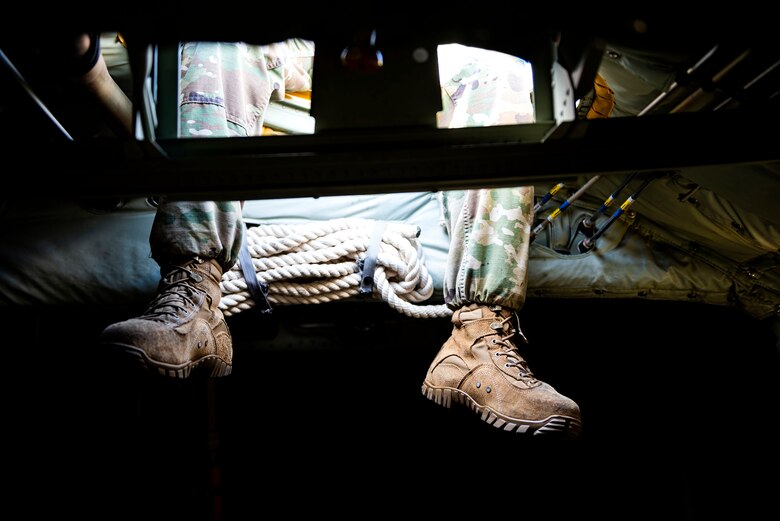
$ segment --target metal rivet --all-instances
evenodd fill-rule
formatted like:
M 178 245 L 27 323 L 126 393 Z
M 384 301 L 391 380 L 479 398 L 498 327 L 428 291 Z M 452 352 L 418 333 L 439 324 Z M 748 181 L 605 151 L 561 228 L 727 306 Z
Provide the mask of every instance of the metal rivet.
M 477 382 L 476 385 L 477 388 L 480 388 L 481 386 L 481 382 Z
M 196 347 L 201 348 L 202 346 L 202 342 L 200 341 L 198 341 L 198 346 Z
M 491 392 L 491 387 L 489 386 L 486 387 L 486 392 L 489 393 Z

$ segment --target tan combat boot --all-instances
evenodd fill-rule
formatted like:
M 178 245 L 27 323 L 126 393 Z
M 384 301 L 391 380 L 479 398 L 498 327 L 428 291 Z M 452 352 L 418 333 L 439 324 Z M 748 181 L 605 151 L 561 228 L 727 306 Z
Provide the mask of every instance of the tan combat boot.
M 523 335 L 513 327 L 514 311 L 500 307 L 472 304 L 454 312 L 451 320 L 454 325 L 452 334 L 442 347 L 429 368 L 422 387 L 422 395 L 448 408 L 453 401 L 467 406 L 481 415 L 481 419 L 502 430 L 536 435 L 554 433 L 576 437 L 581 429 L 580 409 L 575 402 L 555 391 L 553 387 L 535 378 L 513 343 L 514 334 Z
M 221 297 L 220 283 L 223 271 L 217 261 L 194 259 L 179 265 L 173 266 L 161 280 L 157 296 L 150 304 L 142 316 L 108 326 L 102 333 L 102 343 L 110 346 L 127 355 L 144 368 L 160 375 L 186 379 L 194 369 L 205 370 L 213 377 L 225 376 L 232 372 L 232 339 L 222 312 L 218 307 Z

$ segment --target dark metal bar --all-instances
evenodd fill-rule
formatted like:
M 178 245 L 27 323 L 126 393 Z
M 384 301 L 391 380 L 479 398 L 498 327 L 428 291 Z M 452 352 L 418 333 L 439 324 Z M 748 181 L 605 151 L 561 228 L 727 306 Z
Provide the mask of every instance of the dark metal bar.
M 51 112 L 48 108 L 37 95 L 27 82 L 23 76 L 3 51 L 0 48 L 0 61 L 13 78 L 15 82 L 40 112 L 56 131 L 56 133 L 66 141 L 73 141 L 72 137 Z
M 681 170 L 709 165 L 718 166 L 780 161 L 778 130 L 764 124 L 777 117 L 777 108 L 760 112 L 730 111 L 574 121 L 563 125 L 556 139 L 540 143 L 479 141 L 480 129 L 495 132 L 496 127 L 470 130 L 465 134 L 443 130 L 420 132 L 408 141 L 403 135 L 360 133 L 360 140 L 351 132 L 306 141 L 310 136 L 290 136 L 274 138 L 183 139 L 158 143 L 170 157 L 158 157 L 143 151 L 142 144 L 115 140 L 75 143 L 52 150 L 41 150 L 40 143 L 31 142 L 29 152 L 19 148 L 7 152 L 8 160 L 15 154 L 41 175 L 7 178 L 7 190 L 33 190 L 41 196 L 96 195 L 142 196 L 164 194 L 194 199 L 241 199 L 376 193 L 526 185 L 532 182 L 557 182 L 575 179 L 578 175 L 617 174 L 655 170 Z M 290 138 L 295 146 L 273 146 Z M 465 137 L 476 137 L 471 144 Z

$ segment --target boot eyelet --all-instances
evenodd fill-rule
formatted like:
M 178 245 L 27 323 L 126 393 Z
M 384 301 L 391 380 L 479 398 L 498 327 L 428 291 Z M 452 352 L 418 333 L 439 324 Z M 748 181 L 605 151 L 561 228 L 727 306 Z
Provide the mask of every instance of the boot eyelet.
M 500 352 L 496 352 L 495 355 L 496 357 L 500 357 L 501 355 L 501 353 Z
M 481 388 L 481 382 L 477 382 L 476 384 L 476 388 Z
M 485 393 L 490 393 L 491 391 L 491 387 L 489 386 L 487 386 L 485 390 L 487 392 Z

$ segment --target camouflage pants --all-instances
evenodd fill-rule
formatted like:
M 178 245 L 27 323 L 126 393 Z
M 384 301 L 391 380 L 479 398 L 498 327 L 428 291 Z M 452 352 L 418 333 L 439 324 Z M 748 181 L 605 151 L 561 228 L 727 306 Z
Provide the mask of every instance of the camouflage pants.
M 532 221 L 533 187 L 482 189 L 442 192 L 439 197 L 445 225 L 450 238 L 450 244 L 443 284 L 445 301 L 453 310 L 469 303 L 498 304 L 517 310 L 523 306 L 526 293 L 528 259 Z
M 170 201 L 162 198 L 156 213 L 150 237 L 152 256 L 165 272 L 171 263 L 196 256 L 206 259 L 216 259 L 226 271 L 236 263 L 243 239 L 244 228 L 240 202 L 234 201 Z
M 445 274 L 443 278 L 445 302 L 454 309 L 471 302 L 502 305 L 517 310 L 521 308 L 525 300 L 530 229 L 532 224 L 533 187 L 485 189 L 440 192 L 439 197 L 450 243 Z M 158 208 L 150 240 L 154 257 L 162 266 L 176 259 L 197 256 L 217 259 L 227 270 L 235 264 L 243 237 L 243 226 L 240 203 L 234 201 L 216 202 L 163 201 Z
M 269 46 L 247 46 L 242 44 L 202 43 L 185 44 L 182 55 L 181 136 L 236 136 L 259 135 L 262 131 L 263 114 L 270 100 L 288 91 L 310 90 L 313 47 L 302 41 L 296 40 Z M 451 240 L 443 288 L 447 304 L 454 309 L 468 303 L 499 304 L 519 311 L 525 300 L 530 229 L 532 223 L 533 187 L 443 191 L 439 195 L 445 225 Z M 217 259 L 226 270 L 235 265 L 243 238 L 243 226 L 240 203 L 235 201 L 171 201 L 163 199 L 158 208 L 150 239 L 153 257 L 162 267 L 173 259 L 196 256 Z M 512 74 L 494 75 L 489 68 L 457 65 L 450 74 L 454 79 L 442 84 L 444 110 L 440 116 L 440 126 L 514 124 L 528 119 L 528 99 L 527 93 Z M 516 71 L 526 66 L 515 58 L 504 57 L 497 70 Z
M 295 39 L 263 46 L 215 42 L 187 42 L 182 47 L 181 58 L 180 137 L 229 137 L 258 135 L 262 133 L 263 115 L 271 99 L 283 99 L 285 90 L 300 91 L 311 90 L 311 70 L 313 55 L 313 45 L 306 41 Z M 171 201 L 164 198 L 160 202 L 150 236 L 152 256 L 163 268 L 178 259 L 196 257 L 217 259 L 226 271 L 236 263 L 243 238 L 243 226 L 240 203 L 236 201 Z

